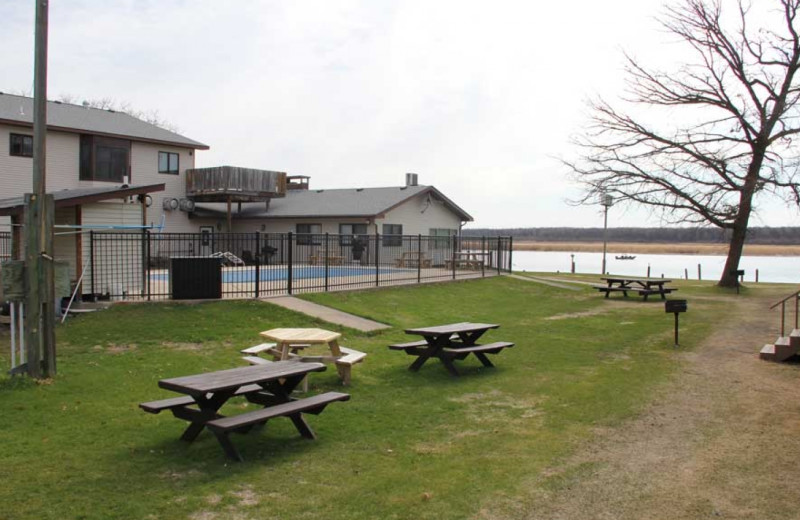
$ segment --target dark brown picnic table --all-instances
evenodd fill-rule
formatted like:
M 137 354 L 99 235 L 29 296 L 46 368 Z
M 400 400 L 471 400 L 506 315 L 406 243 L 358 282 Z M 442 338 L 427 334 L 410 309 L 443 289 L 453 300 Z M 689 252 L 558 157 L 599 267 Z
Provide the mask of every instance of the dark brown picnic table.
M 608 298 L 611 292 L 622 292 L 626 298 L 629 292 L 633 292 L 639 294 L 645 302 L 650 294 L 660 294 L 662 300 L 666 300 L 666 295 L 678 289 L 664 286 L 673 280 L 661 278 L 643 278 L 619 276 L 608 276 L 600 278 L 608 284 L 605 286 L 599 285 L 594 287 L 601 292 L 605 292 L 605 297 Z
M 246 432 L 256 425 L 264 424 L 270 419 L 281 416 L 290 418 L 301 435 L 306 438 L 314 439 L 315 435 L 301 413 L 319 414 L 329 402 L 349 400 L 350 395 L 337 392 L 330 392 L 301 399 L 292 398 L 291 393 L 308 373 L 327 370 L 324 364 L 315 362 L 280 361 L 265 365 L 257 365 L 160 380 L 158 385 L 162 388 L 180 393 L 184 396 L 139 404 L 140 408 L 150 413 L 158 413 L 163 410 L 170 410 L 174 416 L 190 423 L 180 438 L 191 443 L 206 427 L 214 433 L 227 455 L 233 459 L 242 460 L 241 456 L 228 437 L 232 431 Z M 261 405 L 262 409 L 227 417 L 218 413 L 220 409 L 230 398 L 243 395 L 249 402 Z
M 453 364 L 453 360 L 463 360 L 470 354 L 475 355 L 485 367 L 494 367 L 485 354 L 497 354 L 505 348 L 513 347 L 514 343 L 502 342 L 497 342 L 486 344 L 478 344 L 477 340 L 488 330 L 500 328 L 498 324 L 462 322 L 444 325 L 409 329 L 404 330 L 406 334 L 423 336 L 424 340 L 415 342 L 390 345 L 391 350 L 404 350 L 408 355 L 417 356 L 416 360 L 410 365 L 409 370 L 417 371 L 431 358 L 438 358 L 449 372 L 454 376 L 460 375 Z

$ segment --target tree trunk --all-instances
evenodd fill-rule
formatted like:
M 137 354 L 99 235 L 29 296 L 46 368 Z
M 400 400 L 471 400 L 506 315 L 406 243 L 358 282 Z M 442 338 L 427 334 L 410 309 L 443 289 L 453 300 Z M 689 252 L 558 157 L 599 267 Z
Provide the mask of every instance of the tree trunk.
M 726 262 L 718 284 L 721 287 L 737 287 L 738 277 L 736 272 L 739 268 L 739 264 L 742 254 L 752 210 L 752 201 L 762 165 L 766 147 L 759 147 L 760 149 L 754 150 L 753 158 L 748 168 L 748 173 L 741 191 L 739 210 L 734 221 L 732 229 L 733 230 Z

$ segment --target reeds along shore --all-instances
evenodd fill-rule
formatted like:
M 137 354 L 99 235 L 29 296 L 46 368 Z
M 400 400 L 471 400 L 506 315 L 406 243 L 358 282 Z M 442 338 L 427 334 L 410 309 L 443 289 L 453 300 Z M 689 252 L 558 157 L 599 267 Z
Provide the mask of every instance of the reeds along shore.
M 728 250 L 728 245 L 719 243 L 630 243 L 610 242 L 607 249 L 609 253 L 654 254 L 684 254 L 707 255 L 726 255 Z M 542 242 L 515 240 L 513 246 L 513 250 L 524 251 L 554 251 L 577 252 L 603 252 L 603 242 Z M 745 245 L 744 254 L 748 256 L 800 256 L 800 245 L 778 245 L 754 244 L 752 245 Z

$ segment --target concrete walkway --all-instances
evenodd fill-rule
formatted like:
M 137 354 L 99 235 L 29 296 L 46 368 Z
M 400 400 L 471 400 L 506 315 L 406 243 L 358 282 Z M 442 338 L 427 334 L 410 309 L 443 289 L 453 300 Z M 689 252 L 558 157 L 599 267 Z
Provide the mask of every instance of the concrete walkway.
M 583 284 L 586 282 L 561 280 L 553 281 L 554 280 L 539 277 L 518 275 L 514 274 L 507 274 L 508 277 L 520 280 L 537 283 L 568 290 L 575 291 L 579 291 L 579 288 L 568 285 L 566 284 L 571 283 Z
M 279 296 L 281 297 L 267 298 L 264 301 L 329 322 L 364 332 L 369 332 L 388 329 L 392 327 L 391 326 L 356 316 L 334 309 L 321 305 L 290 296 Z

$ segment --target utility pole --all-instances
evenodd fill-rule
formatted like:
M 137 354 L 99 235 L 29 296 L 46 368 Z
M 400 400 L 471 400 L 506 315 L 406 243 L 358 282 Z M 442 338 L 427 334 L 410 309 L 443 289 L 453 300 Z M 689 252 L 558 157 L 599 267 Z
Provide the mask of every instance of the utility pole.
M 613 205 L 613 197 L 608 194 L 601 194 L 601 203 L 604 207 L 604 221 L 603 244 L 603 249 L 602 266 L 601 275 L 605 275 L 606 271 L 607 237 L 607 224 L 608 208 Z
M 48 378 L 56 374 L 54 325 L 55 319 L 54 305 L 53 232 L 54 206 L 52 195 L 46 195 L 46 143 L 47 121 L 47 47 L 48 25 L 48 0 L 36 0 L 34 87 L 34 121 L 32 193 L 25 194 L 24 230 L 25 240 L 25 300 L 26 315 L 24 336 L 27 349 L 28 373 L 33 378 Z

